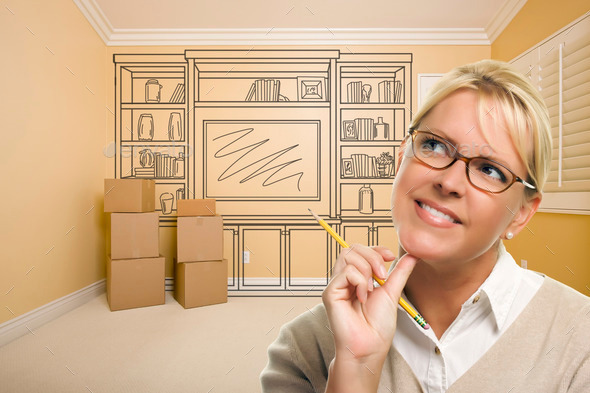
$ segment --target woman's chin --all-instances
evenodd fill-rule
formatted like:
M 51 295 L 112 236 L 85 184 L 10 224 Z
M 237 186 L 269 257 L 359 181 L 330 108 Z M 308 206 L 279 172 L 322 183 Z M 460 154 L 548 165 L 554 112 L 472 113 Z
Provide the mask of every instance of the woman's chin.
M 401 246 L 407 253 L 425 261 L 434 260 L 438 259 L 444 256 L 449 249 L 450 244 L 441 244 L 441 238 L 429 239 L 425 236 L 419 236 L 407 234 L 402 231 L 399 235 L 399 241 Z

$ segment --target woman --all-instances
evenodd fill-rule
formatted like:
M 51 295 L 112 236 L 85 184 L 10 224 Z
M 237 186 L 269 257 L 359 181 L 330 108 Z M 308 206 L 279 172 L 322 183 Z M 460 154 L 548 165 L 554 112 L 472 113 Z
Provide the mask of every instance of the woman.
M 269 350 L 269 362 L 261 377 L 264 392 L 590 392 L 590 299 L 547 277 L 519 268 L 502 244 L 522 231 L 539 206 L 551 159 L 551 132 L 546 107 L 532 85 L 504 63 L 488 60 L 454 69 L 440 80 L 413 119 L 392 191 L 392 216 L 399 238 L 399 258 L 388 276 L 383 262 L 395 260 L 392 252 L 384 247 L 369 248 L 358 244 L 341 252 L 330 282 L 323 294 L 323 303 L 284 326 Z M 397 305 L 400 295 L 413 305 L 431 326 L 426 331 Z M 372 274 L 388 279 L 383 287 L 373 287 Z

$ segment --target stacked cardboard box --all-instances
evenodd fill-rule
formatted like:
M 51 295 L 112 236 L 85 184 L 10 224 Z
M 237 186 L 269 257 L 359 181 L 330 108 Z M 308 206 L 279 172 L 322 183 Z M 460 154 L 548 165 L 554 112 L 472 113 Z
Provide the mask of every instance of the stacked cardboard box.
M 175 298 L 185 308 L 190 308 L 227 302 L 227 260 L 223 258 L 223 218 L 215 213 L 215 199 L 193 199 L 191 200 L 179 200 L 177 208 L 177 258 L 175 262 Z
M 107 297 L 111 311 L 162 304 L 165 304 L 165 258 L 159 254 L 159 215 L 155 210 L 155 181 L 146 179 L 105 179 L 104 186 L 105 193 L 104 202 L 104 211 L 110 213 L 110 252 L 107 258 Z

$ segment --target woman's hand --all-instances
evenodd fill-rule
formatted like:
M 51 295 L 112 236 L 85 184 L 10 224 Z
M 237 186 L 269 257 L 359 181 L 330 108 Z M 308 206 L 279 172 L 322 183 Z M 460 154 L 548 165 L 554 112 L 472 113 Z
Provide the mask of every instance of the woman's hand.
M 393 253 L 385 247 L 372 248 L 361 245 L 355 245 L 348 249 L 343 249 L 336 263 L 333 276 L 322 296 L 330 323 L 330 327 L 334 335 L 336 355 L 331 365 L 327 391 L 376 391 L 382 367 L 392 342 L 396 327 L 397 306 L 401 292 L 418 259 L 408 254 L 401 258 L 388 278 L 384 266 L 384 261 L 390 261 L 394 259 Z M 382 287 L 373 288 L 372 274 L 387 280 Z

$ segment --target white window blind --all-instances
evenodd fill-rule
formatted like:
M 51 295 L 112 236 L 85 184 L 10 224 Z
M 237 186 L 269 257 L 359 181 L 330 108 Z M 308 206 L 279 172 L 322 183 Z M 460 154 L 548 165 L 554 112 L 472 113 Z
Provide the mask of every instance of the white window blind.
M 590 214 L 590 16 L 584 16 L 514 60 L 513 64 L 524 73 L 528 75 L 533 83 L 539 90 L 547 105 L 552 128 L 553 144 L 553 155 L 549 177 L 544 189 L 544 196 L 540 211 L 549 211 L 573 213 Z

